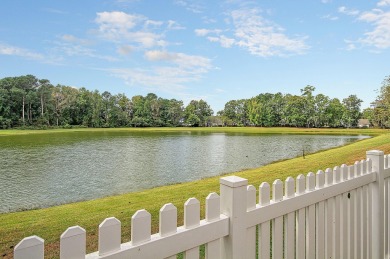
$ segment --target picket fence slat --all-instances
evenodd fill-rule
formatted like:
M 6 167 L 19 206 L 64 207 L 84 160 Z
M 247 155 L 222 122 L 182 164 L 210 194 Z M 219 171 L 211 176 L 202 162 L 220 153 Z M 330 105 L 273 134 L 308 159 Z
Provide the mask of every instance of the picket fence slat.
M 384 158 L 384 166 L 387 170 L 387 173 L 385 173 L 385 182 L 384 180 L 385 188 L 385 230 L 387 229 L 389 231 L 385 231 L 385 255 L 390 258 L 390 207 L 390 159 L 390 155 L 386 155 Z
M 367 174 L 367 161 L 365 160 L 361 160 L 361 175 L 363 175 Z
M 309 205 L 306 209 L 306 258 L 315 258 L 315 233 L 315 223 L 316 219 L 315 210 L 315 204 L 311 204 L 313 205 Z M 315 187 L 315 178 L 316 180 L 314 173 L 310 172 L 307 176 L 306 181 L 306 188 L 307 192 L 311 192 L 314 191 Z
M 362 257 L 364 258 L 368 258 L 368 223 L 367 225 L 368 219 L 368 198 L 367 196 L 368 188 L 367 186 L 363 186 L 362 189 Z
M 388 189 L 387 196 L 387 200 L 386 204 L 388 213 L 388 217 L 385 219 L 388 219 L 390 218 L 390 178 L 387 178 L 387 191 Z M 387 221 L 387 232 L 386 230 L 387 236 L 387 253 L 390 258 L 390 222 Z M 389 162 L 389 167 L 390 165 L 390 156 L 388 156 Z
M 385 219 L 389 219 L 390 215 L 390 203 L 389 205 L 390 197 L 390 178 L 386 178 L 385 181 L 385 208 L 384 206 L 385 212 Z M 389 221 L 387 220 L 385 220 L 385 255 L 386 253 L 389 258 L 390 256 L 390 230 Z
M 270 243 L 271 236 L 270 233 L 270 221 L 266 221 L 268 222 L 265 222 L 260 225 L 259 242 L 259 249 L 260 259 L 270 259 L 270 248 L 271 250 Z M 261 206 L 265 206 L 270 204 L 270 185 L 266 182 L 264 182 L 260 185 L 259 190 L 259 205 Z
M 254 227 L 247 228 L 246 239 L 247 248 L 246 249 L 246 258 L 255 258 L 256 256 L 256 226 L 252 226 Z M 256 208 L 256 188 L 252 185 L 248 185 L 247 188 L 247 211 L 251 210 Z
M 367 188 L 367 230 L 367 258 L 370 258 L 372 253 L 372 234 L 371 230 L 372 226 L 372 221 L 373 217 L 371 213 L 372 209 L 372 201 L 373 203 L 372 196 L 372 185 L 369 185 Z
M 348 237 L 349 245 L 348 250 L 349 258 L 356 258 L 355 255 L 355 236 L 356 238 L 355 231 L 356 227 L 355 224 L 356 222 L 355 217 L 356 219 L 355 210 L 356 192 L 355 190 L 351 190 L 348 194 L 348 205 L 349 203 L 348 212 Z M 354 166 L 348 166 L 348 179 L 354 179 Z
M 217 259 L 221 258 L 221 251 L 220 253 L 221 246 L 220 242 L 222 242 L 218 239 L 217 239 L 206 244 L 205 251 L 205 258 L 208 259 Z M 175 259 L 176 257 L 175 255 L 174 257 L 170 257 L 170 258 Z
M 75 227 L 70 227 L 61 235 L 60 240 L 60 259 L 84 259 L 86 254 L 86 231 L 82 228 L 78 226 L 73 226 Z
M 305 208 L 303 208 L 298 210 L 297 214 L 296 225 L 296 258 L 303 258 L 305 257 L 306 247 L 306 243 L 305 234 L 306 230 L 305 227 L 306 221 Z M 304 194 L 306 189 L 305 182 L 306 180 L 304 175 L 300 174 L 297 178 L 296 185 L 296 192 L 297 196 Z
M 327 258 L 333 258 L 333 241 L 335 237 L 334 234 L 334 225 L 335 221 L 334 208 L 334 197 L 331 197 L 325 201 L 325 249 L 324 253 L 325 251 L 324 257 Z M 328 168 L 325 171 L 325 187 L 327 187 L 333 185 L 333 173 L 332 169 Z
M 132 217 L 131 222 L 131 235 L 132 245 L 137 245 L 150 241 L 151 237 L 151 214 L 145 210 L 143 208 L 142 210 L 138 210 Z
M 195 248 L 190 249 L 186 251 L 185 252 L 183 258 L 186 259 L 199 259 L 199 247 L 195 247 Z
M 159 214 L 159 233 L 161 237 L 165 237 L 176 233 L 177 231 L 177 208 L 171 203 L 167 203 L 169 204 L 166 204 L 160 209 Z M 174 256 L 167 257 L 166 259 L 175 259 L 177 255 L 172 255 Z
M 283 216 L 282 216 L 275 218 L 272 222 L 272 258 L 275 259 L 282 259 L 283 257 L 283 249 L 281 249 L 283 246 Z M 274 181 L 273 186 L 273 203 L 275 203 L 279 202 L 284 199 L 283 198 L 283 182 L 279 179 L 278 179 Z
M 341 211 L 341 205 L 342 195 L 338 195 L 335 197 L 334 212 L 334 220 L 335 218 L 334 227 L 334 238 L 335 236 L 333 243 L 334 248 L 332 253 L 333 257 L 331 258 L 340 258 L 341 256 L 341 232 L 342 234 L 341 227 L 341 220 L 342 216 Z M 333 169 L 333 179 L 334 185 L 336 185 L 341 182 L 340 181 L 340 167 L 336 166 Z
M 355 228 L 355 236 L 356 234 L 355 241 L 355 254 L 357 259 L 362 259 L 362 245 L 363 247 L 362 240 L 362 236 L 361 238 L 362 232 L 362 189 L 361 187 L 356 189 L 355 206 L 355 213 L 356 217 Z M 355 175 L 355 177 L 359 177 L 361 174 L 361 163 L 360 161 L 356 161 L 354 165 Z
M 196 227 L 199 226 L 200 222 L 200 203 L 197 199 L 193 198 L 189 198 L 186 202 L 184 206 L 184 227 L 187 229 L 191 229 Z M 199 259 L 199 247 L 195 247 L 186 251 L 185 250 L 184 257 L 186 259 Z
M 99 255 L 102 256 L 106 254 L 112 253 L 120 250 L 121 240 L 121 222 L 117 219 L 114 217 L 109 217 L 111 218 L 106 218 L 99 226 L 99 239 L 98 243 Z
M 220 198 L 218 194 L 214 193 L 211 193 L 207 196 L 206 201 L 206 221 L 208 222 L 212 222 L 216 220 L 220 219 Z M 210 259 L 214 258 L 218 259 L 221 258 L 221 251 L 220 253 L 221 246 L 220 239 L 217 239 L 206 244 L 205 251 L 205 253 L 206 259 Z M 171 259 L 175 258 L 177 257 L 171 257 L 173 258 Z
M 44 240 L 41 238 L 37 236 L 31 236 L 23 239 L 15 246 L 14 251 L 14 259 L 43 259 L 44 257 Z
M 171 203 L 167 203 L 169 204 L 166 204 L 160 209 L 159 214 L 159 233 L 161 237 L 164 237 L 176 233 L 177 229 L 177 208 Z
M 390 178 L 386 178 L 384 182 L 385 186 L 385 187 L 387 190 L 387 192 L 385 196 L 384 201 L 387 205 L 386 209 L 385 207 L 387 217 L 385 217 L 385 223 L 387 231 L 387 239 L 385 243 L 385 245 L 387 253 L 387 257 L 390 257 L 390 217 Z
M 200 205 L 199 201 L 195 198 L 190 198 L 185 202 L 184 207 L 184 226 L 186 229 L 190 229 L 195 227 L 199 225 L 200 221 Z
M 341 240 L 342 244 L 341 245 L 341 257 L 339 258 L 348 258 L 349 248 L 348 231 L 348 227 L 349 223 L 348 216 L 349 207 L 348 200 L 348 193 L 343 193 L 341 201 L 341 210 L 342 216 L 341 223 L 342 227 Z M 341 181 L 344 182 L 348 181 L 348 166 L 344 164 L 340 167 L 340 169 Z
M 291 212 L 285 216 L 285 232 L 284 230 L 285 236 L 284 245 L 285 245 L 284 249 L 285 253 L 285 259 L 291 259 L 295 258 L 295 212 Z M 295 197 L 295 183 L 294 178 L 290 177 L 288 177 L 285 182 L 285 199 L 290 199 L 294 197 Z
M 364 185 L 362 188 L 362 258 L 369 258 L 369 242 L 368 238 L 369 238 L 368 234 L 369 230 L 368 231 L 369 226 L 368 221 L 369 220 L 368 215 L 369 208 L 368 199 L 368 185 Z M 367 166 L 368 162 L 367 160 L 361 160 L 361 175 L 365 175 L 368 174 Z
M 199 246 L 205 244 L 205 258 L 221 259 L 254 258 L 269 259 L 314 258 L 318 259 L 327 258 L 388 258 L 390 253 L 390 155 L 384 155 L 382 151 L 367 151 L 367 159 L 355 162 L 354 165 L 329 168 L 324 171 L 320 170 L 315 174 L 299 175 L 296 179 L 289 177 L 283 182 L 278 179 L 272 185 L 272 201 L 269 183 L 262 183 L 259 187 L 259 203 L 256 204 L 256 189 L 245 179 L 234 176 L 223 177 L 220 181 L 221 198 L 217 193 L 210 193 L 205 200 L 205 219 L 200 221 L 200 202 L 194 198 L 188 199 L 184 205 L 184 225 L 177 228 L 177 208 L 171 203 L 166 204 L 160 209 L 159 232 L 151 235 L 151 214 L 145 210 L 139 210 L 131 217 L 131 241 L 121 244 L 121 222 L 113 217 L 105 219 L 99 226 L 98 251 L 86 255 L 86 231 L 78 226 L 68 228 L 60 237 L 60 259 L 108 259 L 143 258 L 174 259 L 178 253 L 183 253 L 186 259 L 198 259 L 200 254 Z M 44 259 L 44 240 L 36 236 L 24 238 L 14 249 L 14 258 L 19 259 Z
M 316 206 L 316 239 L 315 237 L 316 243 L 316 258 L 319 259 L 324 259 L 325 257 L 325 201 L 320 201 Z M 316 189 L 321 189 L 324 187 L 325 183 L 325 175 L 323 171 L 319 170 L 316 175 Z

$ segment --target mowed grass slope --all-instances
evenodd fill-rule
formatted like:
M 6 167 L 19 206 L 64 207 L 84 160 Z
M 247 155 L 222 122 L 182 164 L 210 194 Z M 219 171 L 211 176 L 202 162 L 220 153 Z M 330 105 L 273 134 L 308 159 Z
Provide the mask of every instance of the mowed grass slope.
M 201 218 L 204 218 L 205 197 L 211 192 L 219 192 L 219 176 L 196 181 L 160 187 L 149 190 L 109 197 L 95 200 L 69 204 L 43 209 L 4 214 L 0 214 L 0 255 L 4 258 L 12 258 L 13 247 L 23 238 L 32 235 L 37 235 L 45 239 L 45 258 L 59 258 L 59 240 L 61 233 L 71 226 L 78 225 L 86 229 L 87 233 L 87 253 L 97 251 L 98 231 L 98 226 L 105 218 L 114 216 L 122 222 L 122 242 L 130 241 L 130 223 L 131 217 L 138 209 L 147 209 L 152 215 L 152 233 L 158 232 L 158 219 L 159 209 L 166 203 L 173 203 L 178 209 L 178 225 L 183 225 L 183 204 L 188 198 L 195 197 L 201 202 Z M 222 131 L 219 127 L 218 132 L 257 133 L 303 134 L 311 133 L 316 134 L 364 134 L 379 135 L 370 139 L 359 141 L 349 145 L 309 155 L 304 159 L 302 157 L 278 162 L 258 168 L 234 173 L 236 175 L 248 179 L 250 184 L 257 187 L 264 181 L 271 183 L 276 179 L 284 180 L 289 176 L 296 176 L 302 173 L 314 172 L 346 163 L 351 164 L 358 160 L 365 159 L 366 150 L 378 149 L 383 151 L 387 154 L 390 153 L 390 134 L 383 130 L 330 130 L 274 128 L 270 129 L 254 128 L 229 128 Z M 197 131 L 217 132 L 215 130 L 197 129 Z M 163 129 L 168 130 L 175 131 L 177 129 Z

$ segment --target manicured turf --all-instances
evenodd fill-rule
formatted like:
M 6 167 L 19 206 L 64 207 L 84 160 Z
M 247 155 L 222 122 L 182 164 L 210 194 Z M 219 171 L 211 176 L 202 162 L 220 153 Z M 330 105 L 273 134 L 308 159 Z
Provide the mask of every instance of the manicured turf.
M 109 197 L 101 199 L 70 204 L 44 209 L 4 214 L 0 214 L 0 255 L 4 258 L 12 258 L 13 247 L 23 238 L 32 235 L 37 235 L 45 239 L 45 258 L 59 258 L 59 236 L 70 226 L 79 225 L 87 230 L 87 253 L 97 251 L 98 225 L 107 217 L 114 216 L 122 222 L 122 242 L 130 241 L 130 218 L 138 209 L 147 209 L 152 215 L 152 233 L 158 232 L 158 217 L 159 209 L 166 203 L 172 202 L 178 209 L 178 224 L 183 225 L 183 204 L 189 197 L 194 197 L 201 201 L 201 218 L 204 218 L 205 197 L 211 192 L 219 192 L 219 176 L 191 182 L 160 187 L 149 190 Z M 276 179 L 284 180 L 289 176 L 296 176 L 302 173 L 315 172 L 320 169 L 324 170 L 344 163 L 351 164 L 358 160 L 364 159 L 366 150 L 378 149 L 383 151 L 387 154 L 390 153 L 390 132 L 385 130 L 358 130 L 328 129 L 324 130 L 314 129 L 266 128 L 208 128 L 202 129 L 182 128 L 172 129 L 162 128 L 160 129 L 145 129 L 149 131 L 176 131 L 185 130 L 209 132 L 220 132 L 286 134 L 355 134 L 376 135 L 376 137 L 356 142 L 349 145 L 309 155 L 304 159 L 300 157 L 275 163 L 255 169 L 245 170 L 233 174 L 249 180 L 249 183 L 257 187 L 264 181 L 271 183 Z M 11 134 L 35 134 L 35 131 L 0 131 L 0 135 Z M 63 132 L 64 130 L 53 130 L 49 131 L 38 131 L 38 133 L 53 132 Z M 107 129 L 111 130 L 122 130 L 131 131 L 140 129 Z M 77 129 L 78 132 L 86 129 Z

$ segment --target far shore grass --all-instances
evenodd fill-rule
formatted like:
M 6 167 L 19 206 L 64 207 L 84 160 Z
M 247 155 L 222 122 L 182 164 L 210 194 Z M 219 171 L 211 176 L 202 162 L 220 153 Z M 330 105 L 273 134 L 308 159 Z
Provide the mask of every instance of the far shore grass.
M 13 129 L 0 130 L 0 136 L 20 135 L 39 134 L 58 133 L 81 132 L 141 132 L 192 132 L 215 133 L 232 133 L 255 134 L 312 134 L 319 135 L 317 134 L 326 135 L 369 135 L 373 136 L 390 133 L 390 130 L 369 128 L 361 129 L 331 128 L 303 128 L 281 127 L 274 127 L 270 128 L 266 127 L 161 127 L 157 128 L 77 128 L 65 129 L 57 128 L 59 129 L 35 130 Z
M 158 232 L 158 218 L 159 210 L 165 203 L 173 203 L 178 209 L 178 225 L 183 225 L 183 204 L 188 198 L 195 197 L 201 202 L 201 218 L 204 218 L 205 197 L 212 192 L 219 192 L 219 176 L 195 181 L 159 187 L 148 190 L 114 196 L 88 201 L 68 204 L 49 208 L 4 214 L 0 214 L 0 255 L 4 258 L 13 258 L 13 248 L 22 238 L 33 235 L 38 235 L 45 240 L 45 258 L 59 258 L 59 237 L 70 226 L 78 225 L 87 230 L 87 253 L 97 251 L 98 231 L 98 226 L 105 218 L 114 216 L 122 222 L 122 242 L 130 241 L 130 223 L 131 217 L 138 209 L 147 209 L 152 215 L 152 233 Z M 304 158 L 300 157 L 273 163 L 259 168 L 240 171 L 232 174 L 248 179 L 249 183 L 257 188 L 263 182 L 271 183 L 276 179 L 284 180 L 289 176 L 295 176 L 344 164 L 351 164 L 366 157 L 365 151 L 375 149 L 382 150 L 386 154 L 390 154 L 390 131 L 373 129 L 310 129 L 288 128 L 177 128 L 123 129 L 92 129 L 24 130 L 0 130 L 0 141 L 2 136 L 21 134 L 37 134 L 76 131 L 153 131 L 174 132 L 186 131 L 205 132 L 283 134 L 333 134 L 354 135 L 358 134 L 375 136 L 372 138 L 358 141 L 348 145 L 308 155 Z

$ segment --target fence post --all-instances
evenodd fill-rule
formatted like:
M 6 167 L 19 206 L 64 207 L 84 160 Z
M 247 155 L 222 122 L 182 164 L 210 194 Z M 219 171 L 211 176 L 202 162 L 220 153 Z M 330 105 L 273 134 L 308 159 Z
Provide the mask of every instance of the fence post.
M 222 245 L 222 258 L 231 259 L 239 259 L 244 258 L 246 251 L 245 252 L 246 244 L 246 228 L 245 224 L 247 201 L 247 186 L 248 182 L 247 179 L 235 176 L 229 176 L 220 179 L 221 208 L 221 213 L 229 217 L 229 235 L 223 238 Z
M 371 254 L 371 258 L 384 258 L 384 207 L 384 174 L 383 176 L 384 168 L 384 152 L 377 150 L 367 151 L 367 158 L 372 161 L 372 173 L 376 173 L 376 181 L 370 185 L 372 192 L 372 198 L 371 225 L 372 249 Z

